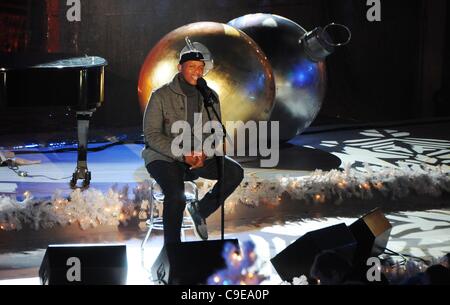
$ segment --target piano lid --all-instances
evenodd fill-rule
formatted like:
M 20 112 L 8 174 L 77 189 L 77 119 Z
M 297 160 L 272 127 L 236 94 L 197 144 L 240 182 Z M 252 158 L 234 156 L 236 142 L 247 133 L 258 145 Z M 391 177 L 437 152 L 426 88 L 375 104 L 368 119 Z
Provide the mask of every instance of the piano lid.
M 76 57 L 68 55 L 56 54 L 0 54 L 0 71 L 4 71 L 20 69 L 26 69 L 35 68 L 44 69 L 81 68 L 90 68 L 103 66 L 107 65 L 107 61 L 103 58 L 96 56 L 84 56 Z
M 41 106 L 50 107 L 64 106 L 71 107 L 78 111 L 86 111 L 98 108 L 104 101 L 104 67 L 107 63 L 105 59 L 95 56 L 76 56 L 65 54 L 53 54 L 6 54 L 0 55 L 0 108 L 19 107 L 37 107 Z

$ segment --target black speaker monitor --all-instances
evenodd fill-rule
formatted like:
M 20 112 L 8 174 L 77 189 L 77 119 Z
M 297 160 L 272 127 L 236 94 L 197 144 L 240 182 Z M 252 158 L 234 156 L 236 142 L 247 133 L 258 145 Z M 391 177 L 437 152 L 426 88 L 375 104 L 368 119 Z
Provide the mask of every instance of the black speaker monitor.
M 353 257 L 356 246 L 356 241 L 346 225 L 343 223 L 307 233 L 298 239 L 277 255 L 270 261 L 278 273 L 282 280 L 291 282 L 296 277 L 303 275 L 309 277 L 311 267 L 317 254 L 325 250 L 333 250 L 343 257 L 347 259 L 350 263 Z
M 232 243 L 239 251 L 239 244 L 237 239 L 230 239 L 226 240 L 216 240 L 192 242 L 172 243 L 165 244 L 162 249 L 151 269 L 152 278 L 158 284 L 183 285 L 189 285 L 206 284 L 207 278 L 217 271 L 226 267 L 226 262 L 222 256 L 225 244 Z
M 85 284 L 94 285 L 119 285 L 126 284 L 127 278 L 127 258 L 125 245 L 101 245 L 103 244 L 89 245 L 80 244 L 76 245 L 50 245 L 48 246 L 39 270 L 39 275 L 41 284 L 48 285 L 81 285 Z
M 361 217 L 349 227 L 358 244 L 357 247 L 354 263 L 359 264 L 365 263 L 370 256 L 377 256 L 383 253 L 387 245 L 389 239 L 392 226 L 379 208 L 378 208 Z

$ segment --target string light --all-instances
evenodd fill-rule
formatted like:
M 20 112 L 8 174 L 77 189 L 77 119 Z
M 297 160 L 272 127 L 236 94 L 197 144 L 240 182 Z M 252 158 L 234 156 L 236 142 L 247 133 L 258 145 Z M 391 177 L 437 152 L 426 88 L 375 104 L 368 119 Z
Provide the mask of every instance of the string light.
M 143 231 L 147 230 L 147 225 L 145 221 L 140 221 L 142 222 L 139 222 L 138 226 L 141 231 Z
M 314 194 L 314 198 L 313 196 L 315 202 L 321 203 L 325 203 L 326 199 L 325 201 L 326 198 L 324 194 L 316 194 L 315 196 Z
M 374 187 L 379 190 L 381 190 L 383 187 L 383 183 L 382 182 L 378 182 L 374 184 Z
M 214 283 L 219 284 L 221 282 L 221 278 L 219 276 L 215 276 L 214 279 Z
M 349 186 L 348 185 L 347 181 L 343 180 L 342 180 L 338 182 L 337 185 L 340 189 L 345 189 Z
M 266 277 L 250 269 L 255 269 L 256 257 L 256 253 L 253 251 L 255 246 L 253 242 L 249 241 L 243 244 L 242 250 L 238 254 L 235 245 L 229 243 L 225 245 L 222 256 L 226 259 L 227 268 L 219 271 L 215 274 L 208 278 L 208 284 L 215 285 L 256 285 L 262 282 Z
M 233 257 L 232 255 L 233 260 L 240 261 L 242 261 L 242 256 L 238 255 L 240 254 L 234 253 L 233 252 Z

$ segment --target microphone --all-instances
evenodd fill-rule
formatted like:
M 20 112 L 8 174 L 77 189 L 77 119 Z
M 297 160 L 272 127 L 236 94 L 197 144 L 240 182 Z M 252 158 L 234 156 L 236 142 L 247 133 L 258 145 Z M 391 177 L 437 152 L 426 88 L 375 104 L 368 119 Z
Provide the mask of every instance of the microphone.
M 217 98 L 213 92 L 212 89 L 207 86 L 207 82 L 202 78 L 198 78 L 200 79 L 197 79 L 197 83 L 196 87 L 203 97 L 204 99 L 205 104 L 208 106 L 218 102 Z

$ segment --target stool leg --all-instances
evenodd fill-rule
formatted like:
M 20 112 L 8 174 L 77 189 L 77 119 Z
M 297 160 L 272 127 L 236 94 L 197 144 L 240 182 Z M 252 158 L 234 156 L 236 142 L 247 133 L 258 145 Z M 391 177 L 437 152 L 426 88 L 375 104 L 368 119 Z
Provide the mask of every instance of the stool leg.
M 181 231 L 181 238 L 183 241 L 187 241 L 186 240 L 185 230 L 183 228 Z
M 152 230 L 152 225 L 150 225 L 145 237 L 141 244 L 141 250 L 143 250 L 148 240 Z
M 148 226 L 148 230 L 144 239 L 141 244 L 141 250 L 143 250 L 150 236 L 153 226 L 153 217 L 154 219 L 153 213 L 155 208 L 155 204 L 153 196 L 153 188 L 151 185 L 150 196 L 150 200 L 151 198 L 149 211 L 150 213 L 150 219 Z

